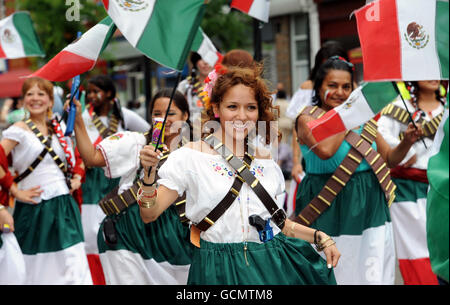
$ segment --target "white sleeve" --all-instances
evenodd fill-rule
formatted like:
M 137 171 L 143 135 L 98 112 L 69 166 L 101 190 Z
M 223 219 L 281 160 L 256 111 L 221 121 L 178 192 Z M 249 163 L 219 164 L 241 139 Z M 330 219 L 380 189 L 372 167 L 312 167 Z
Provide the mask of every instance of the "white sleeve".
M 290 101 L 285 115 L 289 118 L 295 120 L 302 109 L 303 107 L 308 106 L 312 104 L 312 100 L 313 90 L 309 89 L 300 89 L 296 91 L 294 95 Z
M 102 153 L 106 163 L 104 168 L 105 174 L 109 178 L 115 178 L 130 175 L 133 171 L 137 171 L 140 165 L 139 154 L 140 151 L 145 144 L 145 138 L 142 134 L 134 132 L 124 131 L 126 132 L 119 132 L 105 139 L 98 144 L 97 147 Z
M 158 173 L 159 178 L 158 183 L 159 185 L 163 185 L 168 188 L 176 191 L 181 197 L 185 191 L 187 187 L 186 170 L 186 166 L 189 162 L 188 163 L 186 159 L 187 155 L 183 148 L 180 148 L 170 154 L 165 163 L 159 168 Z
M 402 124 L 394 119 L 384 115 L 379 118 L 378 123 L 378 129 L 384 140 L 388 143 L 391 148 L 395 148 L 401 142 L 398 136 L 402 130 Z M 412 158 L 416 154 L 416 150 L 412 147 L 411 147 L 404 159 L 400 163 L 399 165 L 402 165 Z
M 135 112 L 128 109 L 124 107 L 122 107 L 122 111 L 124 116 L 125 129 L 130 131 L 145 132 L 149 131 L 150 127 L 149 123 Z

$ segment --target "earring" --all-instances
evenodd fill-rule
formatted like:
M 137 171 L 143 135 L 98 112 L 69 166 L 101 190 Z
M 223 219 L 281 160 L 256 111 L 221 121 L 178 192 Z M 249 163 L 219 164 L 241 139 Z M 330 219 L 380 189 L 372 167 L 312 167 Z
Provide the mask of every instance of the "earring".
M 48 108 L 47 113 L 48 119 L 50 120 L 51 119 L 53 114 L 52 109 Z
M 219 118 L 219 114 L 214 114 L 214 118 L 218 119 Z

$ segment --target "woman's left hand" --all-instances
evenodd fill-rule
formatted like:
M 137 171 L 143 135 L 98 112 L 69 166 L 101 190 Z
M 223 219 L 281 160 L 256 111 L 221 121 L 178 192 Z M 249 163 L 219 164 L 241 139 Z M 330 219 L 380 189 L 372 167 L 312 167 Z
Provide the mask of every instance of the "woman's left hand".
M 421 124 L 416 124 L 417 128 L 417 130 L 413 123 L 409 123 L 408 126 L 407 130 L 405 132 L 404 138 L 403 140 L 412 145 L 413 144 L 423 136 L 423 132 Z
M 70 185 L 71 187 L 70 194 L 74 193 L 73 192 L 81 187 L 81 179 L 77 177 L 74 177 L 74 178 L 70 180 Z
M 336 246 L 336 244 L 332 244 L 334 245 L 329 246 L 323 250 L 323 251 L 326 256 L 327 264 L 328 268 L 331 268 L 331 265 L 334 269 L 336 267 L 341 255 Z

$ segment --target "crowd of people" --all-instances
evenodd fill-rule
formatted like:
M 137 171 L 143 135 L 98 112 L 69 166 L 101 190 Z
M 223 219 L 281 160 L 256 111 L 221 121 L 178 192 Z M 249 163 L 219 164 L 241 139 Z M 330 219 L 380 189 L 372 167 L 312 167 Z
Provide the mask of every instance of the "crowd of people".
M 263 76 L 264 66 L 244 50 L 231 50 L 212 68 L 196 52 L 191 55 L 192 74 L 175 89 L 160 87 L 147 104 L 149 122 L 119 104 L 113 80 L 104 74 L 91 77 L 86 84 L 86 103 L 73 99 L 77 109 L 73 137 L 63 135 L 67 126 L 62 113 L 55 111 L 56 99 L 62 100 L 51 82 L 38 78 L 27 78 L 23 86 L 21 100 L 6 102 L 0 118 L 11 125 L 1 133 L 0 152 L 0 284 L 181 284 L 327 285 L 364 284 L 394 284 L 397 261 L 405 284 L 428 284 L 449 283 L 445 275 L 433 273 L 428 253 L 426 227 L 427 166 L 434 135 L 444 110 L 447 84 L 437 81 L 398 83 L 401 95 L 374 118 L 362 126 L 317 142 L 309 131 L 308 123 L 345 102 L 356 87 L 354 67 L 340 43 L 330 41 L 324 44 L 316 56 L 315 64 L 307 81 L 299 86 L 292 98 L 288 99 L 281 82 L 274 93 Z M 158 139 L 156 123 L 166 118 L 163 136 Z M 279 121 L 279 129 L 274 131 L 273 121 Z M 70 100 L 68 96 L 63 108 L 67 109 Z

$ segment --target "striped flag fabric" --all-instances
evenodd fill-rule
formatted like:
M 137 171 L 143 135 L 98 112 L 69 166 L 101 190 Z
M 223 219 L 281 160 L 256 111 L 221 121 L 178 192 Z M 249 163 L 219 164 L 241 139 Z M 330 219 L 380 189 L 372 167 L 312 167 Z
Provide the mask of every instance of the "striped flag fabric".
M 398 96 L 398 90 L 393 82 L 374 82 L 372 83 L 366 83 L 354 90 L 347 100 L 341 105 L 329 111 L 319 119 L 308 122 L 307 125 L 310 129 L 315 140 L 319 142 L 331 136 L 350 129 L 357 127 L 371 119 Z
M 407 80 L 411 81 L 449 79 L 449 0 L 375 0 L 355 12 L 363 56 L 364 70 L 364 81 Z
M 204 13 L 205 5 L 206 0 L 167 0 L 159 1 L 153 0 L 141 1 L 119 0 L 103 0 L 104 7 L 118 28 L 131 45 L 153 60 L 164 66 L 180 71 L 182 70 L 191 49 L 193 41 L 197 33 Z
M 435 136 L 434 142 L 431 149 L 432 155 L 429 160 L 427 171 L 427 175 L 430 186 L 427 196 L 427 221 L 426 225 L 428 250 L 430 255 L 431 266 L 434 273 L 448 282 L 449 280 L 449 179 L 449 117 L 448 102 L 441 123 Z
M 209 66 L 214 67 L 221 57 L 221 55 L 216 48 L 208 36 L 204 32 L 202 29 L 199 29 L 197 34 L 192 45 L 192 51 L 197 52 L 201 56 L 204 61 L 208 63 Z
M 36 56 L 44 57 L 45 53 L 42 47 L 39 39 L 34 29 L 30 14 L 27 12 L 16 12 L 0 21 L 0 58 L 13 59 Z
M 267 23 L 269 19 L 270 5 L 270 0 L 233 0 L 231 4 L 231 8 L 237 9 L 245 13 L 254 18 Z
M 111 18 L 106 17 L 99 23 L 87 31 L 78 39 L 60 52 L 45 65 L 37 71 L 30 75 L 30 77 L 35 76 L 43 78 L 51 81 L 55 81 L 59 82 L 66 81 L 76 76 L 93 69 L 101 52 L 105 49 L 116 29 L 116 27 Z

